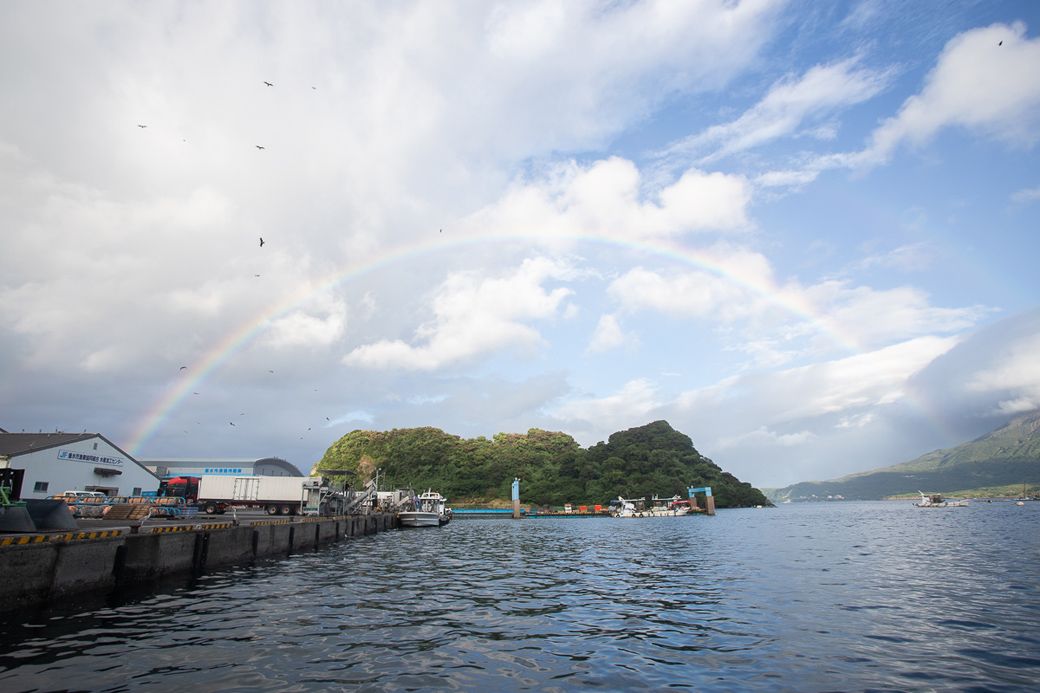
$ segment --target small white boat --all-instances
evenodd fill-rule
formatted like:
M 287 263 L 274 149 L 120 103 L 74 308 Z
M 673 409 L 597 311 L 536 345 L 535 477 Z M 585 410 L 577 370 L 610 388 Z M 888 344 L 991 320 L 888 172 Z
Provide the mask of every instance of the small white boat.
M 616 501 L 611 501 L 612 513 L 613 517 L 670 517 L 690 514 L 691 510 L 688 502 L 684 502 L 677 496 L 667 499 L 653 498 L 649 508 L 644 499 L 624 499 L 620 495 Z
M 430 490 L 413 499 L 412 505 L 413 509 L 398 512 L 399 524 L 403 527 L 434 527 L 446 524 L 451 520 L 452 514 L 451 509 L 446 507 L 446 498 L 442 497 L 439 493 Z
M 919 491 L 921 498 L 920 502 L 914 503 L 915 507 L 930 508 L 959 507 L 967 507 L 968 501 L 949 501 L 943 498 L 942 494 L 935 494 L 927 495 Z

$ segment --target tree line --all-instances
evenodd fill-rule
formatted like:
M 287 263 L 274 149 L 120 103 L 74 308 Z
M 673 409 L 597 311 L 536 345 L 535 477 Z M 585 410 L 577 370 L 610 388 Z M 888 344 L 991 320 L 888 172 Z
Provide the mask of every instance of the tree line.
M 620 495 L 626 498 L 686 496 L 687 486 L 711 486 L 718 507 L 741 507 L 770 504 L 761 491 L 725 472 L 695 449 L 689 437 L 675 430 L 665 421 L 659 421 L 610 435 L 609 440 L 584 449 L 568 434 L 531 428 L 526 434 L 500 433 L 493 436 L 467 439 L 430 427 L 378 431 L 356 430 L 343 436 L 328 448 L 314 470 L 351 470 L 359 482 L 367 480 L 379 468 L 387 486 L 437 490 L 457 504 L 468 503 L 479 504 L 509 499 L 512 479 L 520 477 L 522 501 L 541 506 L 559 506 L 565 504 L 604 504 Z

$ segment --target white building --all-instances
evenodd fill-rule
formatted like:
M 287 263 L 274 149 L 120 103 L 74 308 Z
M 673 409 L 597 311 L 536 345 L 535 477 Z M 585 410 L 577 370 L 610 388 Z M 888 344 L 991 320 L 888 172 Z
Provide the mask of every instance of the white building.
M 98 433 L 9 433 L 0 431 L 0 477 L 13 487 L 15 497 L 26 499 L 45 498 L 71 490 L 82 491 L 99 491 L 111 496 L 128 496 L 158 491 L 159 479 L 127 453 Z
M 164 478 L 183 476 L 223 475 L 228 476 L 291 476 L 298 477 L 303 475 L 294 465 L 283 459 L 275 457 L 256 458 L 143 458 L 138 461 L 159 477 Z

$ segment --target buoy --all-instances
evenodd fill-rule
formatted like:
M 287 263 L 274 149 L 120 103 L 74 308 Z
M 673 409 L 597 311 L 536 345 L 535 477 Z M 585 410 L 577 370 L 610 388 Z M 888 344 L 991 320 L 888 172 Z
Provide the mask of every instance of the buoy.
M 1023 501 L 1018 501 L 1017 503 L 1016 501 L 1016 506 L 1020 506 L 1020 507 L 1025 505 Z

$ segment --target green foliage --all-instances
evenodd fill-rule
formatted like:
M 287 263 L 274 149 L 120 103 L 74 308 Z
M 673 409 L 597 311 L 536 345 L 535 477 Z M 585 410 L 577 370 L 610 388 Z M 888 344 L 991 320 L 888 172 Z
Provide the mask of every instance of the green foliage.
M 611 435 L 607 443 L 602 442 L 586 450 L 565 433 L 531 429 L 525 434 L 498 433 L 492 438 L 463 439 L 434 428 L 395 429 L 388 432 L 356 430 L 335 441 L 317 465 L 317 469 L 351 469 L 361 483 L 380 469 L 386 485 L 421 489 L 432 488 L 454 500 L 478 503 L 509 499 L 512 478 L 521 477 L 523 500 L 533 504 L 557 506 L 567 503 L 604 504 L 621 494 L 626 497 L 686 495 L 687 486 L 712 486 L 718 508 L 768 504 L 762 493 L 727 473 L 696 451 L 690 438 L 674 430 L 666 421 L 660 421 Z

